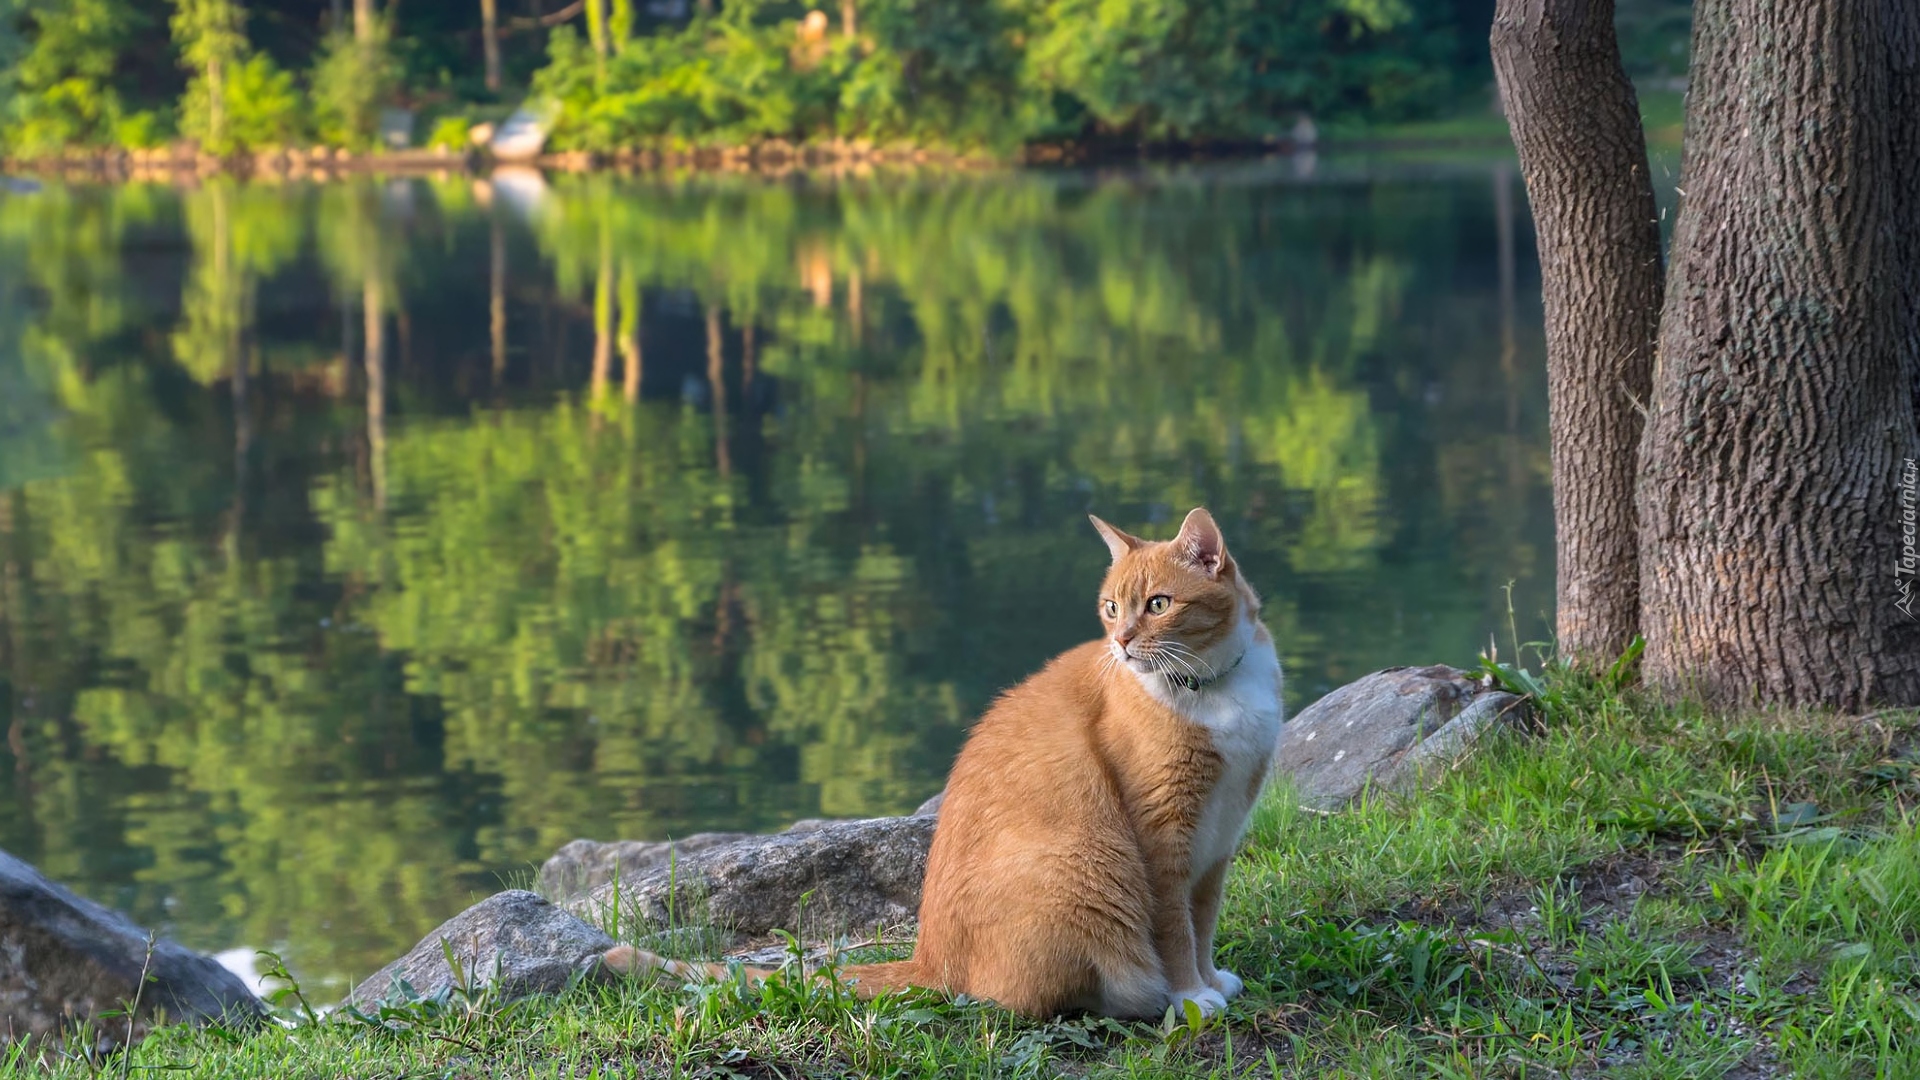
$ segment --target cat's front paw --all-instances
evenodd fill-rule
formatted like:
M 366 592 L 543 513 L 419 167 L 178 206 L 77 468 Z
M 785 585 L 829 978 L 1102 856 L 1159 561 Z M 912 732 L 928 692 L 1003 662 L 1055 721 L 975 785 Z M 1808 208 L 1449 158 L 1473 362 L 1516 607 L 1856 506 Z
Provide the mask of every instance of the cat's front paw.
M 1189 990 L 1175 991 L 1171 996 L 1171 1003 L 1177 1017 L 1185 1013 L 1185 1002 L 1192 1001 L 1200 1010 L 1202 1017 L 1210 1017 L 1225 1009 L 1228 999 L 1221 991 L 1209 986 Z
M 1218 990 L 1226 999 L 1230 1000 L 1238 996 L 1244 989 L 1244 981 L 1234 973 L 1225 969 L 1215 968 L 1212 973 L 1210 983 L 1213 988 Z

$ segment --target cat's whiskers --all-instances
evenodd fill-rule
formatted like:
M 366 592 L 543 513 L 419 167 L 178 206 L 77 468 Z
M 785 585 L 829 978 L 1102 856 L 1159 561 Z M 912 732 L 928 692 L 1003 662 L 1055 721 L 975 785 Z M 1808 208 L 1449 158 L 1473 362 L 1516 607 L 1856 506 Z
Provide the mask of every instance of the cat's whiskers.
M 1167 652 L 1157 644 L 1152 648 L 1137 654 L 1147 660 L 1155 672 L 1165 678 L 1177 680 L 1180 676 L 1173 666 L 1177 663 L 1185 665 L 1178 657 Z
M 1177 665 L 1184 670 L 1187 676 L 1193 679 L 1199 679 L 1197 671 L 1189 662 L 1177 653 L 1169 651 L 1161 647 L 1156 647 L 1154 654 L 1157 657 L 1163 658 L 1169 663 L 1164 672 L 1170 677 L 1174 674 L 1172 670 L 1172 665 Z
M 1213 679 L 1218 674 L 1213 665 L 1192 648 L 1176 641 L 1169 641 L 1161 644 L 1170 649 L 1179 650 L 1175 655 L 1183 653 L 1193 661 L 1205 666 L 1207 670 L 1206 679 Z M 1193 673 L 1198 677 L 1198 672 Z

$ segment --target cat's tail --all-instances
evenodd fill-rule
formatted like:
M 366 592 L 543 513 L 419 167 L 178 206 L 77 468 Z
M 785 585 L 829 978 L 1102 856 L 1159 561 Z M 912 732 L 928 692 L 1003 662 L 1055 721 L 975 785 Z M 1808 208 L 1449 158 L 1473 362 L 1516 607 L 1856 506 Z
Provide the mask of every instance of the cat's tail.
M 625 975 L 660 974 L 685 981 L 707 981 L 733 978 L 736 971 L 751 981 L 765 980 L 776 972 L 774 968 L 729 965 L 720 963 L 678 961 L 622 943 L 607 951 L 601 958 L 606 968 Z M 837 969 L 838 981 L 857 997 L 864 1000 L 917 985 L 915 964 L 910 960 L 850 966 Z
M 601 958 L 604 967 L 617 973 L 630 976 L 663 975 L 689 982 L 698 981 L 723 980 L 732 977 L 733 966 L 717 963 L 692 962 L 675 960 L 621 943 L 606 951 Z M 750 980 L 764 980 L 776 969 L 745 966 L 738 969 Z
M 865 1000 L 893 992 L 927 984 L 919 979 L 917 967 L 912 959 L 897 961 L 848 966 L 838 969 L 838 979 L 860 999 Z

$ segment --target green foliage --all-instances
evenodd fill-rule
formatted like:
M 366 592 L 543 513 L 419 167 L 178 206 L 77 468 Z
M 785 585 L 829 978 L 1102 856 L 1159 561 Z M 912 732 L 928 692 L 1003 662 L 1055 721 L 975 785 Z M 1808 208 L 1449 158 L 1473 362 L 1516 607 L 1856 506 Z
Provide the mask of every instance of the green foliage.
M 181 133 L 197 140 L 213 152 L 223 154 L 268 147 L 294 146 L 304 141 L 306 105 L 291 73 L 278 68 L 266 54 L 258 53 L 227 66 L 222 79 L 221 131 L 214 131 L 210 83 L 203 77 L 193 78 L 182 104 Z M 137 129 L 133 134 L 144 137 L 146 132 Z
M 1418 5 L 1405 0 L 857 0 L 857 35 L 845 36 L 833 5 L 823 40 L 801 41 L 800 22 L 812 6 L 792 0 L 730 0 L 691 22 L 651 18 L 634 0 L 597 0 L 554 34 L 508 36 L 507 75 L 565 103 L 555 146 L 607 150 L 639 144 L 671 146 L 846 138 L 1008 154 L 1031 142 L 1257 140 L 1289 131 L 1302 113 L 1335 134 L 1420 120 L 1481 98 L 1490 75 L 1483 45 L 1485 4 L 1471 0 Z M 170 123 L 118 133 L 125 115 L 179 116 L 183 131 L 225 151 L 302 136 L 361 150 L 373 147 L 380 107 L 402 98 L 430 109 L 520 99 L 480 89 L 477 4 L 401 5 L 380 20 L 376 44 L 363 48 L 340 26 L 316 42 L 312 0 L 0 0 L 17 13 L 0 19 L 0 137 L 18 152 L 43 155 L 69 145 L 138 144 L 171 134 Z M 1635 0 L 1621 5 L 1621 38 L 1632 71 L 1663 80 L 1683 70 L 1687 6 L 1674 0 Z M 247 97 L 218 87 L 251 62 L 241 15 L 256 14 L 260 49 L 310 88 L 294 117 L 280 117 L 284 86 L 260 68 L 243 73 L 274 98 L 247 120 Z M 169 10 L 179 56 L 147 55 L 143 32 Z M 243 137 L 220 131 L 230 111 L 256 130 Z M 177 91 L 166 68 L 177 60 L 192 77 Z
M 166 144 L 173 137 L 173 118 L 165 113 L 149 110 L 143 110 L 123 116 L 115 126 L 114 141 L 116 145 L 129 149 L 149 149 Z
M 264 57 L 249 65 L 244 10 L 236 0 L 177 0 L 171 27 L 182 65 L 192 74 L 182 104 L 182 131 L 216 154 L 227 154 L 262 141 L 276 141 L 292 124 L 295 105 L 290 77 L 281 76 Z M 245 118 L 235 115 L 236 106 L 247 111 Z
M 1248 103 L 1238 38 L 1256 5 L 1214 0 L 1049 0 L 1038 12 L 1028 62 L 1042 87 L 1068 97 L 1085 108 L 1099 125 L 1152 138 L 1210 133 L 1240 134 L 1235 118 Z
M 244 28 L 246 11 L 234 0 L 176 0 L 176 10 L 171 22 L 173 37 L 180 50 L 181 61 L 190 71 L 205 72 L 234 64 L 247 52 L 248 44 Z
M 330 34 L 324 42 L 309 77 L 313 101 L 315 133 L 324 144 L 366 150 L 377 144 L 380 109 L 390 102 L 399 85 L 400 71 L 393 57 L 387 24 L 378 20 L 372 41 L 360 42 L 343 29 Z
M 787 64 L 779 28 L 739 28 L 724 22 L 633 40 L 609 62 L 605 83 L 596 78 L 591 48 L 566 27 L 554 33 L 550 47 L 551 63 L 535 78 L 535 91 L 559 101 L 564 109 L 554 134 L 558 144 L 605 149 L 645 141 L 729 141 L 778 136 L 801 136 L 831 123 L 837 66 L 829 63 L 806 71 Z
M 110 142 L 123 112 L 121 97 L 111 81 L 118 52 L 128 45 L 141 20 L 121 0 L 46 0 L 22 6 L 20 14 L 0 10 L 9 23 L 24 26 L 26 41 L 7 43 L 12 62 L 4 69 L 6 90 L 0 97 L 7 109 L 4 139 L 10 150 L 28 156 L 55 151 L 67 146 L 96 145 Z
M 465 151 L 470 145 L 469 132 L 473 126 L 472 120 L 462 115 L 447 115 L 436 120 L 426 144 L 430 148 L 445 148 L 456 151 Z
M 1289 0 L 1274 5 L 1228 0 L 871 0 L 859 6 L 859 38 L 804 42 L 794 5 L 733 4 L 723 17 L 627 42 L 606 62 L 570 30 L 556 33 L 535 88 L 563 104 L 556 144 L 602 150 L 641 143 L 739 142 L 762 138 L 856 137 L 1007 151 L 1028 140 L 1123 135 L 1130 138 L 1257 137 L 1284 129 L 1300 109 L 1333 119 L 1358 114 L 1378 122 L 1422 115 L 1446 104 L 1465 84 L 1447 15 L 1418 15 L 1397 1 Z

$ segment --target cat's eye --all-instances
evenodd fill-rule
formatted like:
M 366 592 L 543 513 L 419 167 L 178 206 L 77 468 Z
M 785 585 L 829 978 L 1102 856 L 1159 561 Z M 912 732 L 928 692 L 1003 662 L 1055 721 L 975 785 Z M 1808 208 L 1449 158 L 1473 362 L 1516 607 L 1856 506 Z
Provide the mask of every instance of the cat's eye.
M 1170 597 L 1163 595 L 1157 595 L 1149 599 L 1147 606 L 1148 611 L 1153 614 L 1163 614 L 1170 605 Z
M 1103 600 L 1102 608 L 1105 615 L 1109 619 L 1118 617 L 1118 604 L 1112 599 Z

